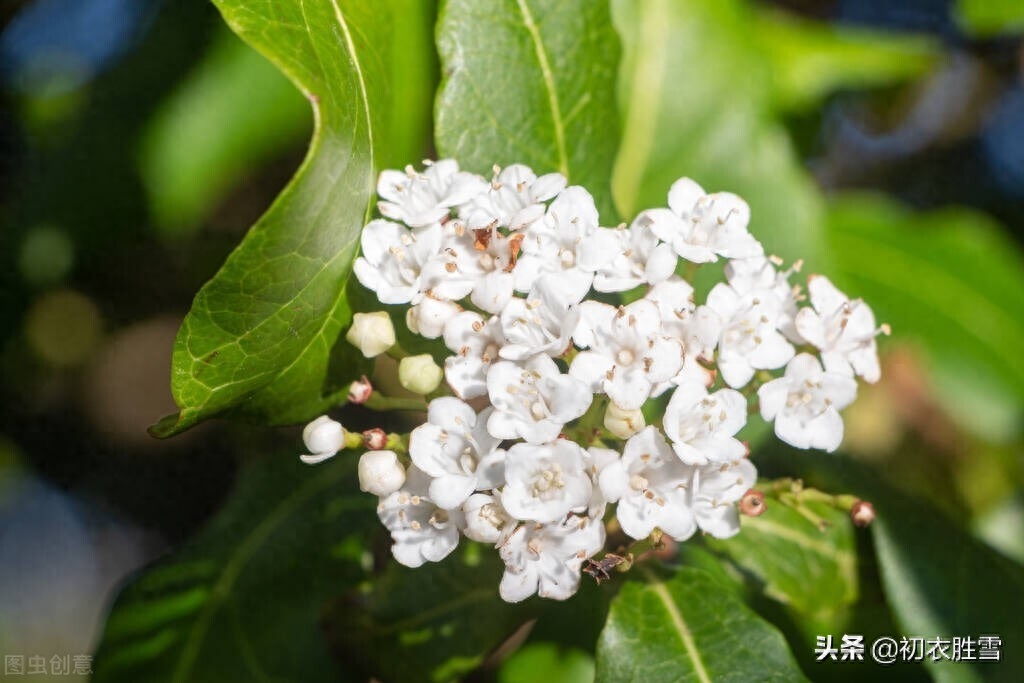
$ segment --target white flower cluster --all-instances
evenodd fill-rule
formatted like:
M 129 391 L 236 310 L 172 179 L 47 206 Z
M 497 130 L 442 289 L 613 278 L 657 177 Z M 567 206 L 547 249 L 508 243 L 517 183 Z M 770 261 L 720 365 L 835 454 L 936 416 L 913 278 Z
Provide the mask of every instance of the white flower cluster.
M 811 306 L 801 306 L 804 297 L 747 229 L 750 211 L 744 200 L 730 193 L 708 194 L 686 177 L 671 186 L 667 207 L 644 211 L 628 227 L 602 228 L 592 195 L 555 173 L 538 177 L 524 165 L 495 169 L 492 181 L 461 171 L 453 160 L 442 160 L 417 170 L 383 172 L 378 185 L 382 218 L 366 225 L 354 273 L 384 304 L 407 304 L 409 329 L 427 338 L 442 338 L 451 353 L 444 361 L 445 378 L 454 395 L 430 401 L 427 422 L 410 433 L 408 471 L 367 473 L 368 480 L 396 482 L 394 489 L 369 487 L 380 496 L 379 515 L 394 539 L 394 558 L 410 567 L 445 558 L 463 536 L 496 546 L 507 567 L 499 589 L 504 600 L 520 601 L 533 594 L 563 600 L 577 591 L 582 565 L 604 547 L 606 513 L 612 505 L 622 532 L 635 539 L 645 539 L 656 529 L 681 542 L 697 531 L 728 538 L 740 529 L 736 502 L 755 484 L 757 474 L 737 436 L 754 404 L 782 440 L 797 447 L 835 450 L 843 436 L 840 410 L 855 398 L 855 375 L 873 383 L 879 376 L 874 315 L 862 301 L 849 299 L 822 276 L 811 276 L 807 287 Z M 716 284 L 703 304 L 695 304 L 693 287 L 676 273 L 681 265 L 712 262 L 724 258 L 726 281 Z M 671 392 L 660 426 L 646 426 L 641 409 L 650 398 Z M 585 434 L 575 426 L 596 399 L 607 405 L 603 431 L 588 419 Z M 627 305 L 604 304 L 594 293 L 629 292 Z M 402 468 L 390 455 L 381 467 Z

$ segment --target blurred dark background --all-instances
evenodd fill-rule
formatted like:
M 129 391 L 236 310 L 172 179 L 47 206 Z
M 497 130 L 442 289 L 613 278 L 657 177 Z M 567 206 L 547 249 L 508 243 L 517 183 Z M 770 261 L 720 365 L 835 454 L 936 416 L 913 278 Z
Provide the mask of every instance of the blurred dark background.
M 168 387 L 173 336 L 193 297 L 300 163 L 312 124 L 305 102 L 274 69 L 230 34 L 212 5 L 204 0 L 34 0 L 0 5 L 0 412 L 0 652 L 90 652 L 110 593 L 125 574 L 180 544 L 210 517 L 230 493 L 240 462 L 301 448 L 297 432 L 215 422 L 163 443 L 147 436 L 146 426 L 175 408 Z M 1019 244 L 1024 233 L 1024 42 L 1019 31 L 965 32 L 955 3 L 941 0 L 779 0 L 781 9 L 840 27 L 865 27 L 930 39 L 940 56 L 921 75 L 884 86 L 834 92 L 820 106 L 787 114 L 785 122 L 807 167 L 826 193 L 853 188 L 879 189 L 919 209 L 968 204 L 998 219 Z M 927 379 L 911 348 L 886 347 L 886 379 L 849 412 L 849 451 L 879 464 L 900 483 L 977 522 L 978 532 L 1010 553 L 1021 553 L 1024 524 L 1012 482 L 1020 483 L 1019 414 L 1011 408 L 1001 434 L 964 431 L 930 395 Z

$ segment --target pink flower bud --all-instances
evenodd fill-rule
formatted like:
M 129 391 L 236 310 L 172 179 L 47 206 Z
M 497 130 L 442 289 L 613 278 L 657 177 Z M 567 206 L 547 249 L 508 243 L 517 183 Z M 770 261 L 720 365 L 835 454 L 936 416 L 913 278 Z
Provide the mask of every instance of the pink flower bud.
M 859 500 L 851 507 L 850 514 L 851 519 L 856 526 L 862 528 L 867 527 L 875 519 L 876 514 L 872 503 L 863 500 Z
M 373 391 L 372 385 L 364 374 L 360 379 L 353 382 L 350 387 L 348 395 L 348 402 L 354 404 L 363 404 L 369 399 Z
M 739 509 L 741 513 L 747 516 L 756 517 L 762 515 L 766 510 L 765 497 L 763 493 L 754 489 L 749 489 L 739 501 Z
M 376 451 L 385 449 L 387 441 L 387 435 L 381 428 L 374 428 L 362 432 L 364 447 L 370 450 Z

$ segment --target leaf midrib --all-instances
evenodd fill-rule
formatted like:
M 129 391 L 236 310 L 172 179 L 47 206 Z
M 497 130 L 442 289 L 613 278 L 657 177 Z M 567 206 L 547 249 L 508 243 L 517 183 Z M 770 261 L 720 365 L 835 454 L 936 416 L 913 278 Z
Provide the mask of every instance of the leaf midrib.
M 524 24 L 533 42 L 536 56 L 538 60 L 548 98 L 549 106 L 552 112 L 553 129 L 559 162 L 559 171 L 568 178 L 570 174 L 565 138 L 564 123 L 562 118 L 555 80 L 539 29 L 530 9 L 525 0 L 517 0 L 517 4 L 523 19 Z
M 701 683 L 713 683 L 706 669 L 691 631 L 663 581 L 647 568 L 642 571 L 647 582 L 662 603 L 693 665 L 694 672 Z

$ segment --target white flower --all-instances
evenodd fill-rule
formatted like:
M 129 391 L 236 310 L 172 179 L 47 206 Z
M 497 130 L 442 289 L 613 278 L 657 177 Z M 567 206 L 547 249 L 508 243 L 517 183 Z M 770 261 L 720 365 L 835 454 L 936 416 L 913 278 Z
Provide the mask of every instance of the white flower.
M 442 336 L 447 322 L 462 311 L 462 307 L 450 301 L 441 300 L 430 296 L 424 296 L 419 303 L 409 308 L 406 314 L 406 323 L 409 330 L 428 339 L 435 339 Z
M 444 397 L 431 400 L 428 409 L 428 422 L 414 429 L 410 435 L 409 454 L 415 466 L 431 477 L 428 494 L 437 505 L 445 509 L 458 508 L 476 489 L 488 489 L 501 486 L 504 480 L 503 472 L 505 452 L 498 448 L 499 440 L 487 433 L 486 424 L 492 409 L 486 409 L 478 416 L 472 408 L 457 398 Z
M 399 462 L 395 452 L 388 450 L 373 450 L 365 453 L 361 456 L 358 465 L 358 477 L 361 490 L 380 497 L 387 496 L 400 489 L 404 483 L 406 474 L 404 469 Z
M 673 184 L 668 195 L 669 209 L 653 209 L 642 213 L 638 220 L 647 224 L 655 235 L 671 245 L 679 256 L 694 263 L 716 262 L 718 256 L 737 258 L 757 255 L 763 252 L 761 245 L 747 231 L 750 214 L 749 206 L 739 197 L 730 193 L 718 193 L 707 196 L 698 184 L 687 178 L 682 178 Z
M 710 395 L 703 384 L 688 382 L 680 385 L 675 390 L 666 408 L 663 420 L 665 433 L 673 443 L 673 447 L 680 460 L 687 464 L 702 464 L 729 461 L 745 456 L 747 448 L 733 436 L 746 424 L 747 402 L 740 393 L 732 389 L 721 389 Z
M 586 514 L 592 519 L 598 520 L 603 519 L 608 501 L 599 484 L 600 476 L 605 469 L 619 462 L 621 453 L 612 449 L 593 446 L 587 449 L 586 470 L 591 480 L 592 488 L 592 493 Z
M 678 542 L 690 537 L 696 529 L 696 522 L 686 494 L 692 470 L 681 463 L 658 430 L 652 426 L 645 429 L 627 441 L 621 460 L 606 467 L 600 475 L 600 488 L 610 502 L 617 501 L 616 516 L 624 532 L 636 540 L 647 538 L 656 527 Z
M 446 346 L 456 354 L 445 359 L 445 376 L 453 391 L 460 397 L 467 399 L 487 394 L 486 376 L 491 364 L 498 360 L 500 350 L 505 342 L 498 318 L 492 317 L 486 321 L 477 312 L 465 311 L 455 316 L 445 325 L 444 338 Z
M 888 333 L 888 326 L 876 327 L 874 312 L 860 299 L 850 300 L 824 276 L 811 275 L 808 282 L 808 291 L 813 308 L 804 308 L 796 315 L 796 328 L 805 339 L 820 350 L 823 363 L 828 371 L 861 376 L 868 382 L 874 383 L 880 378 L 880 371 L 875 338 L 880 332 Z
M 514 164 L 502 170 L 497 167 L 489 189 L 485 192 L 474 196 L 470 202 L 460 208 L 460 216 L 472 230 L 493 225 L 507 226 L 513 230 L 518 230 L 543 216 L 545 207 L 541 203 L 557 195 L 566 185 L 566 178 L 557 172 L 539 177 L 529 168 L 520 164 Z
M 522 360 L 538 354 L 546 354 L 550 356 L 559 356 L 569 348 L 571 336 L 579 318 L 578 312 L 556 281 L 549 281 L 541 279 L 526 299 L 514 298 L 509 301 L 500 316 L 501 329 L 506 342 L 500 350 L 501 357 L 513 360 Z
M 742 295 L 729 285 L 721 283 L 714 287 L 708 295 L 707 306 L 722 318 L 723 326 L 719 343 L 717 364 L 726 383 L 733 387 L 742 387 L 751 380 L 756 369 L 775 369 L 783 366 L 794 356 L 794 348 L 776 328 L 782 306 L 772 292 L 754 292 Z
M 468 284 L 468 293 L 474 305 L 490 313 L 499 313 L 513 295 L 514 283 L 514 270 L 522 236 L 516 232 L 507 236 L 498 231 L 495 225 L 468 231 L 461 223 L 457 222 L 450 229 L 451 235 L 444 251 L 444 271 L 449 279 L 455 282 Z
M 382 215 L 403 222 L 412 227 L 422 227 L 438 222 L 443 222 L 450 214 L 451 208 L 469 201 L 473 197 L 486 191 L 487 183 L 481 176 L 459 171 L 458 165 L 454 160 L 447 159 L 429 163 L 422 173 L 416 172 L 412 166 L 407 166 L 405 172 L 386 170 L 380 174 L 377 187 L 378 193 L 382 199 L 377 205 Z
M 547 356 L 539 355 L 519 364 L 504 360 L 492 365 L 487 376 L 488 393 L 494 410 L 488 421 L 488 430 L 495 437 L 501 439 L 523 438 L 530 443 L 542 443 L 556 439 L 566 423 L 583 415 L 592 402 L 592 395 L 578 379 L 562 374 L 553 360 Z
M 599 269 L 594 278 L 594 289 L 601 292 L 618 292 L 630 290 L 642 284 L 656 284 L 669 278 L 676 268 L 678 257 L 671 245 L 659 241 L 646 221 L 635 220 L 629 228 L 617 230 L 613 233 L 618 240 L 613 259 L 609 264 Z
M 758 389 L 761 416 L 767 421 L 775 420 L 775 433 L 783 441 L 798 448 L 816 448 L 834 452 L 843 439 L 843 421 L 838 411 L 851 403 L 856 395 L 856 382 L 851 376 L 823 370 L 816 356 L 803 353 L 793 358 L 787 366 L 783 377 L 768 382 Z
M 562 600 L 569 598 L 578 590 L 582 563 L 601 550 L 605 540 L 605 529 L 600 520 L 593 520 L 587 517 L 571 517 L 560 523 L 520 525 L 500 547 L 500 555 L 507 566 L 499 587 L 500 596 L 507 602 L 519 602 L 536 593 L 541 597 Z
M 342 425 L 325 415 L 318 417 L 305 426 L 303 433 L 303 441 L 310 454 L 299 456 L 303 462 L 310 465 L 319 463 L 332 457 L 344 446 L 344 430 Z
M 501 494 L 502 505 L 509 514 L 517 519 L 545 523 L 559 520 L 571 512 L 586 510 L 592 494 L 592 482 L 586 470 L 586 453 L 577 443 L 563 439 L 558 439 L 550 443 L 539 445 L 520 443 L 513 446 L 508 450 L 505 469 L 506 482 Z
M 581 304 L 581 322 L 574 334 L 577 344 L 591 348 L 576 355 L 570 367 L 569 374 L 583 380 L 592 392 L 603 391 L 623 410 L 639 409 L 651 394 L 653 386 L 674 376 L 680 367 L 682 352 L 680 344 L 662 335 L 661 320 L 657 307 L 653 302 L 641 299 L 618 309 L 604 304 L 588 301 Z
M 740 259 L 731 259 L 725 266 L 724 271 L 730 286 L 741 295 L 754 294 L 764 296 L 770 293 L 775 296 L 780 305 L 775 327 L 794 343 L 801 344 L 805 341 L 793 325 L 797 313 L 800 288 L 789 283 L 788 278 L 793 272 L 801 270 L 802 262 L 798 261 L 789 269 L 781 272 L 776 270 L 775 264 L 782 264 L 780 259 L 761 255 Z
M 756 468 L 746 459 L 739 459 L 726 464 L 714 463 L 695 467 L 689 487 L 690 501 L 698 527 L 705 533 L 718 538 L 728 538 L 738 533 L 740 526 L 739 515 L 736 504 L 748 490 L 755 485 L 757 478 Z
M 378 516 L 393 538 L 392 553 L 396 560 L 405 566 L 415 568 L 428 561 L 435 562 L 442 560 L 454 550 L 458 544 L 461 521 L 461 510 L 445 511 L 433 503 L 427 495 L 430 478 L 416 467 L 410 467 L 404 487 L 385 498 L 381 498 L 377 510 Z
M 415 394 L 424 395 L 430 394 L 437 389 L 443 379 L 443 371 L 436 363 L 430 353 L 402 358 L 399 364 L 398 373 L 399 382 L 403 388 Z
M 703 366 L 698 360 L 711 362 L 721 333 L 722 322 L 718 314 L 705 305 L 697 306 L 692 302 L 693 287 L 677 276 L 673 276 L 651 287 L 644 298 L 657 304 L 662 320 L 662 329 L 668 336 L 679 341 L 683 348 L 683 363 L 679 372 L 671 381 L 676 384 L 693 381 L 709 386 L 714 381 L 714 372 Z
M 572 303 L 580 302 L 590 289 L 594 279 L 594 272 L 609 263 L 616 253 L 617 241 L 614 231 L 598 226 L 598 215 L 592 196 L 583 187 L 574 186 L 564 189 L 551 204 L 544 218 L 532 224 L 522 243 L 523 254 L 517 262 L 514 273 L 516 290 L 529 292 L 539 277 L 551 278 L 564 292 L 565 298 Z
M 440 258 L 443 237 L 441 225 L 436 225 L 414 232 L 399 224 L 384 220 L 375 220 L 364 227 L 361 238 L 362 256 L 355 261 L 354 273 L 362 285 L 376 292 L 379 300 L 386 304 L 417 303 L 422 296 L 444 272 Z
M 496 545 L 514 529 L 516 522 L 503 508 L 499 499 L 495 496 L 483 493 L 474 493 L 463 503 L 462 508 L 466 523 L 464 534 L 472 540 Z

